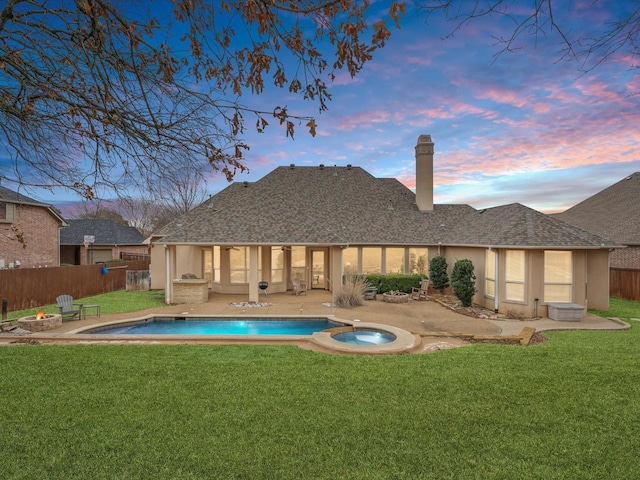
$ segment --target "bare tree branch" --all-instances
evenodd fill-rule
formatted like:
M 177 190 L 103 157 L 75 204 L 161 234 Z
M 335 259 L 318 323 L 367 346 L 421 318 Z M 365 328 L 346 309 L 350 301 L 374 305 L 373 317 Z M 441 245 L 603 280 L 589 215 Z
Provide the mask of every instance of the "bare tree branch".
M 526 2 L 516 2 L 512 0 L 419 0 L 414 2 L 414 6 L 428 19 L 438 13 L 442 13 L 446 20 L 453 22 L 453 26 L 448 36 L 452 36 L 473 22 L 484 17 L 497 17 L 509 19 L 513 24 L 513 28 L 507 36 L 493 35 L 499 46 L 494 58 L 517 49 L 517 40 L 526 37 L 533 37 L 537 44 L 543 41 L 548 42 L 550 37 L 556 36 L 561 49 L 558 60 L 577 60 L 580 64 L 579 69 L 583 72 L 590 71 L 619 51 L 626 51 L 635 62 L 640 53 L 638 46 L 640 31 L 640 6 L 633 9 L 627 16 L 603 25 L 595 25 L 596 35 L 588 36 L 573 30 L 570 25 L 564 24 L 557 17 L 555 8 L 573 9 L 582 7 L 552 0 L 530 0 Z M 595 5 L 600 0 L 592 0 Z M 635 63 L 631 68 L 638 68 Z
M 5 149 L 1 177 L 24 186 L 69 187 L 91 200 L 100 192 L 125 190 L 143 179 L 152 183 L 165 178 L 178 165 L 199 167 L 205 164 L 231 178 L 236 172 L 246 170 L 243 153 L 250 148 L 241 138 L 245 129 L 255 121 L 257 131 L 264 132 L 272 117 L 292 138 L 296 127 L 304 125 L 313 136 L 316 126 L 314 118 L 290 112 L 285 105 L 273 105 L 273 109 L 255 108 L 246 93 L 261 94 L 269 84 L 317 103 L 320 112 L 326 109 L 329 99 L 328 84 L 338 69 L 356 75 L 378 47 L 383 47 L 390 33 L 383 21 L 370 26 L 365 20 L 370 7 L 368 1 L 328 0 L 253 0 L 245 1 L 167 0 L 120 2 L 113 0 L 9 0 L 0 11 L 0 138 Z M 387 16 L 397 26 L 404 7 L 393 2 Z

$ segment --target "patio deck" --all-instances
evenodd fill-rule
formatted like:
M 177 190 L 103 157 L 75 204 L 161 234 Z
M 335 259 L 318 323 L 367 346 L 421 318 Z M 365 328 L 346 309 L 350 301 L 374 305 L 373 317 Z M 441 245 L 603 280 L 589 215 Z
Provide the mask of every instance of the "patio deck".
M 172 316 L 222 315 L 231 317 L 240 315 L 265 316 L 333 316 L 343 320 L 386 325 L 402 329 L 421 336 L 424 351 L 437 344 L 439 349 L 462 345 L 467 343 L 454 336 L 461 334 L 470 335 L 517 335 L 526 327 L 534 327 L 538 332 L 549 330 L 613 330 L 629 328 L 626 323 L 587 314 L 582 322 L 560 322 L 545 318 L 527 321 L 482 319 L 461 315 L 433 301 L 412 301 L 402 304 L 386 303 L 379 295 L 377 300 L 367 300 L 363 306 L 352 309 L 339 308 L 333 305 L 330 291 L 311 290 L 305 295 L 296 296 L 290 293 L 272 294 L 267 297 L 260 295 L 260 304 L 248 304 L 246 295 L 222 295 L 210 292 L 207 303 L 170 305 L 127 314 L 103 315 L 99 318 L 93 315 L 81 320 L 65 322 L 61 327 L 42 333 L 28 335 L 23 337 L 43 342 L 67 342 L 79 337 L 68 333 L 82 328 L 157 314 Z M 16 336 L 0 336 L 0 342 L 16 341 Z M 268 340 L 256 343 L 276 343 Z

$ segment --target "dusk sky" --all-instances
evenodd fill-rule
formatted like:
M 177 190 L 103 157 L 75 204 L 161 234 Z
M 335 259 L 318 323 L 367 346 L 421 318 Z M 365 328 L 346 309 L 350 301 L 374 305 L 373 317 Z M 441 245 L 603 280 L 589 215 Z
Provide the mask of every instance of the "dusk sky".
M 579 61 L 561 61 L 562 49 L 558 35 L 519 38 L 516 51 L 499 54 L 501 47 L 494 38 L 510 35 L 515 24 L 507 19 L 488 18 L 477 20 L 444 40 L 457 26 L 433 15 L 427 23 L 423 16 L 403 20 L 401 30 L 394 30 L 388 43 L 354 80 L 342 73 L 330 88 L 333 98 L 327 111 L 317 116 L 317 105 L 297 99 L 280 90 L 269 90 L 260 101 L 266 106 L 287 105 L 292 113 L 316 116 L 318 127 L 316 138 L 310 136 L 302 125 L 297 127 L 295 139 L 286 138 L 275 122 L 262 135 L 248 131 L 244 137 L 251 146 L 245 162 L 250 172 L 236 175 L 235 181 L 256 181 L 280 165 L 357 165 L 378 177 L 394 177 L 413 190 L 415 173 L 414 148 L 419 134 L 431 134 L 435 145 L 434 170 L 434 203 L 466 203 L 478 209 L 518 202 L 544 212 L 562 211 L 640 169 L 640 83 L 636 59 L 623 50 L 585 73 Z M 574 0 L 554 3 L 556 20 L 575 38 L 605 29 L 606 24 L 640 7 L 639 2 Z M 209 175 L 209 192 L 214 194 L 229 185 L 221 174 Z M 60 190 L 53 195 L 43 191 L 37 198 L 54 204 L 74 198 Z M 382 11 L 388 2 L 376 2 L 374 6 Z

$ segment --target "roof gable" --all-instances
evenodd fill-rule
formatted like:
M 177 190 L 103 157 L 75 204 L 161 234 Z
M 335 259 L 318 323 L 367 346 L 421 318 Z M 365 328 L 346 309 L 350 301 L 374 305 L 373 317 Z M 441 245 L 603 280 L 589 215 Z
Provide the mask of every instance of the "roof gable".
M 613 243 L 600 237 L 518 203 L 481 210 L 468 218 L 468 223 L 457 230 L 455 235 L 469 243 L 475 243 L 488 246 L 517 247 L 536 247 L 540 248 L 551 247 L 556 248 L 567 247 L 613 247 Z

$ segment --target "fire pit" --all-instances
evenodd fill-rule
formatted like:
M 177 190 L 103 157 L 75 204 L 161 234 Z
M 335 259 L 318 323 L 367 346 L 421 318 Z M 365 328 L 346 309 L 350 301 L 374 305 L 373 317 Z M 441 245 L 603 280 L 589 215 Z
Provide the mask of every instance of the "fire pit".
M 408 303 L 409 299 L 409 294 L 399 291 L 391 291 L 383 293 L 383 301 L 390 303 Z
M 45 314 L 44 311 L 40 311 L 35 315 L 24 317 L 18 319 L 18 326 L 23 328 L 32 332 L 38 332 L 56 328 L 62 325 L 62 316 L 59 314 Z

